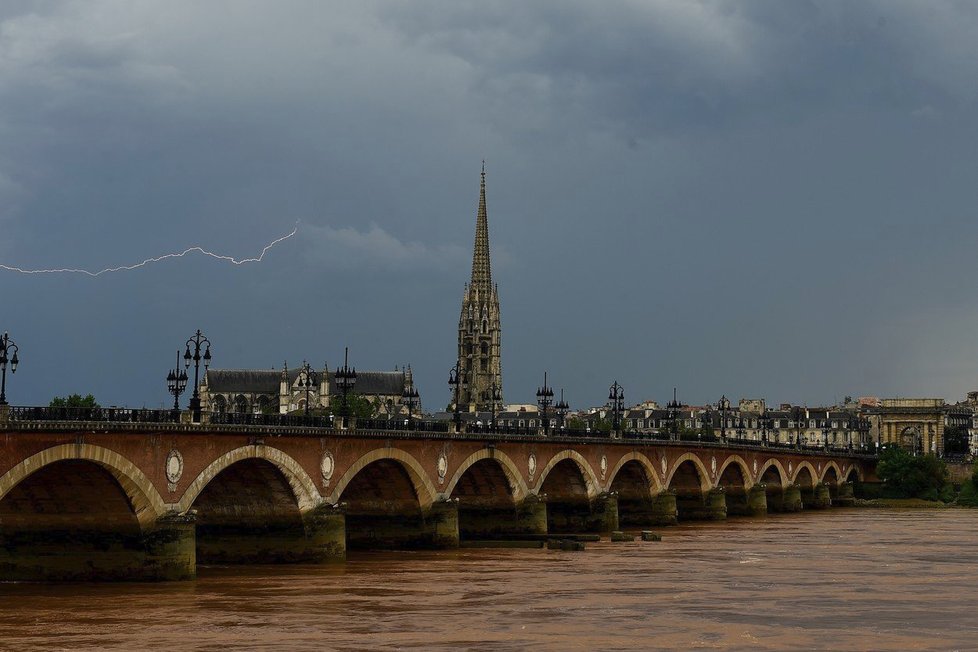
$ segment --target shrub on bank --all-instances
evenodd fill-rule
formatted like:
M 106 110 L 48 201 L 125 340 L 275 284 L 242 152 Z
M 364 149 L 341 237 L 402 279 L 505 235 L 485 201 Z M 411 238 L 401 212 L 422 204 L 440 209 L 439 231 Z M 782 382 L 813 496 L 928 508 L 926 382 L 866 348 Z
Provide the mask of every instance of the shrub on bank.
M 948 502 L 954 498 L 949 482 L 949 474 L 946 464 L 933 454 L 915 456 L 898 446 L 890 444 L 882 450 L 877 468 L 877 474 L 884 484 L 884 493 L 895 498 L 916 498 Z

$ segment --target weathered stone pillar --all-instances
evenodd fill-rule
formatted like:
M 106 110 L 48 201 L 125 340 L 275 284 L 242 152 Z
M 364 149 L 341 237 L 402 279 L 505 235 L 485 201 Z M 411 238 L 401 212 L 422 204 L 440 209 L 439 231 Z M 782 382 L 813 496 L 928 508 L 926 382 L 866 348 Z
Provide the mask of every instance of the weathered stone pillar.
M 819 483 L 815 486 L 814 495 L 814 500 L 811 505 L 812 508 L 819 509 L 823 509 L 831 506 L 832 502 L 830 491 L 828 486 L 823 483 Z
M 340 509 L 332 505 L 324 504 L 306 513 L 303 517 L 304 527 L 309 549 L 309 562 L 332 562 L 346 560 L 346 539 L 345 516 Z
M 428 527 L 432 547 L 437 549 L 446 548 L 457 548 L 459 544 L 458 505 L 456 501 L 443 501 L 433 503 L 423 518 Z
M 767 494 L 764 486 L 760 484 L 754 484 L 747 493 L 747 514 L 751 516 L 759 516 L 767 514 Z
M 838 485 L 837 499 L 833 501 L 833 504 L 843 507 L 852 507 L 855 503 L 854 490 L 854 486 L 852 482 L 843 482 Z
M 676 496 L 675 492 L 668 490 L 664 490 L 653 496 L 652 501 L 651 510 L 652 516 L 650 525 L 676 525 L 678 522 L 678 512 Z
M 586 529 L 591 532 L 607 533 L 618 529 L 619 525 L 618 506 L 617 496 L 609 493 L 602 493 L 595 498 L 591 504 L 591 512 L 586 525 Z
M 724 520 L 727 516 L 726 499 L 724 490 L 721 488 L 714 488 L 707 493 L 705 502 L 706 518 L 709 520 Z
M 783 489 L 783 498 L 781 507 L 781 511 L 790 512 L 801 511 L 803 506 L 800 487 L 796 484 L 791 484 Z
M 174 511 L 161 516 L 152 528 L 144 536 L 145 555 L 142 578 L 131 578 L 161 581 L 189 580 L 196 578 L 196 558 L 195 513 L 179 514 Z

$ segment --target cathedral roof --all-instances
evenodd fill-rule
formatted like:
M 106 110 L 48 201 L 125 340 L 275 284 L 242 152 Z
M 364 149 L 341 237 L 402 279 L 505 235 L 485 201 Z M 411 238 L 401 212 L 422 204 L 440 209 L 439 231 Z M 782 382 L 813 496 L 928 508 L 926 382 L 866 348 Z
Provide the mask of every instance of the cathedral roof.
M 210 393 L 252 393 L 279 394 L 282 372 L 278 370 L 214 369 L 209 369 L 205 374 L 205 383 Z M 403 391 L 405 383 L 405 373 L 401 371 L 357 371 L 357 378 L 353 391 L 365 395 L 400 395 Z M 300 369 L 289 369 L 288 379 L 290 386 L 300 374 Z M 327 376 L 330 383 L 331 393 L 337 393 L 333 379 L 333 372 L 328 372 Z

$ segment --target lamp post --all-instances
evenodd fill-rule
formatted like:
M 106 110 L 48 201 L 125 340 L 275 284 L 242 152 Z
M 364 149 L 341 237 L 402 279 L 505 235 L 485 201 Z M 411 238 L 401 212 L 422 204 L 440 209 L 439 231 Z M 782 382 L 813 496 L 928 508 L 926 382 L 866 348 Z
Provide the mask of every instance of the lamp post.
M 759 415 L 758 420 L 758 425 L 761 430 L 761 441 L 763 446 L 767 446 L 768 442 L 768 438 L 769 418 L 763 415 Z
M 167 376 L 167 385 L 169 393 L 174 394 L 174 403 L 173 407 L 174 417 L 177 418 L 179 414 L 179 396 L 185 391 L 188 380 L 188 376 L 185 370 L 180 368 L 180 354 L 178 349 L 176 355 L 176 364 L 174 368 L 170 370 Z
M 19 362 L 18 355 L 19 347 L 10 339 L 6 331 L 0 339 L 0 406 L 8 405 L 5 394 L 6 370 L 9 361 L 11 369 L 11 374 L 15 373 Z
M 561 388 L 560 399 L 554 406 L 558 417 L 558 426 L 561 431 L 565 428 L 566 418 L 569 411 L 569 406 L 564 399 L 563 392 Z
M 201 402 L 199 392 L 199 370 L 201 359 L 204 363 L 205 371 L 209 366 L 211 360 L 210 343 L 198 328 L 194 336 L 187 340 L 185 353 L 183 357 L 185 365 L 185 369 L 188 369 L 191 361 L 194 361 L 195 373 L 194 391 L 190 403 L 190 407 L 192 414 L 192 419 L 194 423 L 200 423 L 201 419 Z M 206 346 L 203 355 L 201 355 L 201 346 Z M 191 353 L 191 345 L 193 345 L 193 353 Z
M 407 421 L 409 430 L 413 425 L 413 411 L 415 403 L 419 397 L 419 394 L 412 384 L 406 385 L 402 392 L 402 401 L 407 403 L 408 411 L 408 417 Z
M 484 398 L 487 399 L 490 405 L 490 422 L 489 426 L 491 432 L 496 428 L 496 421 L 498 404 L 502 401 L 501 393 L 497 384 L 494 380 L 490 387 L 485 393 Z
M 318 390 L 319 385 L 318 376 L 308 362 L 304 360 L 300 370 L 300 375 L 298 381 L 298 385 L 300 389 L 304 390 L 305 394 L 305 398 L 304 415 L 308 417 L 310 413 L 310 392 L 315 389 Z
M 718 409 L 721 413 L 721 440 L 726 441 L 726 430 L 727 422 L 726 415 L 729 408 L 729 401 L 723 394 L 718 403 Z
M 823 449 L 828 450 L 829 442 L 830 422 L 828 418 L 828 412 L 827 417 L 823 424 L 822 432 L 823 438 Z
M 612 436 L 619 438 L 621 437 L 621 417 L 624 406 L 624 397 L 623 388 L 615 381 L 609 389 L 609 394 L 608 398 L 611 404 L 613 417 L 612 426 Z
M 355 385 L 357 378 L 357 374 L 355 367 L 351 369 L 348 364 L 348 347 L 345 347 L 344 360 L 344 364 L 342 368 L 337 368 L 334 374 L 334 378 L 342 394 L 342 429 L 348 428 L 349 406 L 348 395 Z
M 448 383 L 452 389 L 454 398 L 453 405 L 453 422 L 455 426 L 456 432 L 460 432 L 461 428 L 460 403 L 461 392 L 467 388 L 467 382 L 462 373 L 460 361 L 450 370 Z
M 538 404 L 540 408 L 541 418 L 544 432 L 544 436 L 549 436 L 550 422 L 548 412 L 549 408 L 553 403 L 553 399 L 554 393 L 552 389 L 547 383 L 547 372 L 545 372 L 543 386 L 538 388 L 536 395 Z

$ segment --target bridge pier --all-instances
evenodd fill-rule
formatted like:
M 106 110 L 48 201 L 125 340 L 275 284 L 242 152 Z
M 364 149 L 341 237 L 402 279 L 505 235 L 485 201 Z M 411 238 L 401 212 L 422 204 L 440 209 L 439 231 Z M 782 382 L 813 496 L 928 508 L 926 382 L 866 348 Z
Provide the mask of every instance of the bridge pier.
M 783 498 L 781 503 L 781 507 L 779 511 L 786 512 L 792 512 L 801 511 L 804 507 L 802 494 L 800 485 L 795 484 L 791 484 L 783 489 Z
M 650 525 L 676 525 L 678 522 L 678 515 L 677 500 L 675 492 L 668 490 L 664 490 L 655 495 L 652 499 L 651 508 L 651 516 Z
M 347 549 L 374 550 L 419 549 L 438 549 L 459 547 L 459 516 L 458 503 L 453 500 L 434 502 L 425 510 L 395 511 L 391 510 L 347 513 L 345 527 Z
M 837 497 L 833 499 L 833 504 L 842 507 L 852 507 L 855 503 L 854 490 L 854 486 L 852 482 L 843 482 L 838 485 L 838 490 Z
M 829 507 L 833 504 L 829 487 L 823 483 L 819 483 L 815 485 L 813 493 L 813 499 L 811 503 L 806 503 L 805 508 L 824 509 Z
M 707 492 L 705 496 L 692 496 L 680 498 L 677 503 L 680 520 L 724 520 L 727 516 L 727 508 L 725 492 L 722 488 L 714 488 Z
M 346 560 L 346 520 L 343 512 L 334 506 L 324 504 L 306 513 L 303 517 L 305 535 L 308 542 L 310 562 L 332 562 Z
M 617 495 L 602 493 L 593 500 L 591 506 L 591 512 L 586 527 L 586 531 L 590 532 L 605 533 L 609 533 L 619 528 L 618 499 Z
M 152 529 L 144 536 L 145 556 L 142 577 L 136 579 L 167 581 L 189 580 L 196 577 L 196 557 L 195 514 L 180 514 L 172 512 L 159 518 Z
M 619 494 L 618 499 L 619 527 L 636 527 L 673 525 L 677 524 L 677 511 L 676 496 L 674 492 L 665 490 L 650 497 L 642 498 L 624 498 Z
M 759 484 L 755 484 L 748 490 L 744 491 L 742 487 L 737 487 L 736 490 L 726 489 L 726 495 L 725 502 L 727 515 L 752 516 L 765 515 L 767 511 L 767 499 L 764 487 Z
M 551 499 L 546 503 L 547 515 L 547 533 L 580 533 L 584 532 L 605 533 L 618 529 L 619 518 L 617 496 L 605 492 L 592 499 L 574 497 L 558 501 Z

